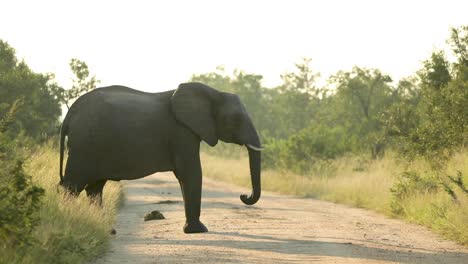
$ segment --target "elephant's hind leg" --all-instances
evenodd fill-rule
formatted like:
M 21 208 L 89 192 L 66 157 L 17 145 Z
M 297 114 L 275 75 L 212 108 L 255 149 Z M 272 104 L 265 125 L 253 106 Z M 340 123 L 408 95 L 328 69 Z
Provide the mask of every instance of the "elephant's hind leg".
M 78 196 L 85 187 L 86 185 L 85 183 L 77 181 L 71 181 L 64 177 L 64 179 L 60 184 L 67 192 L 68 193 L 73 196 Z
M 60 183 L 60 184 L 70 195 L 74 196 L 78 196 L 83 190 L 86 186 L 86 182 L 75 174 L 70 172 L 68 168 L 68 164 L 67 163 L 67 168 L 63 179 Z
M 87 165 L 88 160 L 83 160 L 82 155 L 69 155 L 66 165 L 64 178 L 59 184 L 64 187 L 71 195 L 77 196 L 84 190 L 87 185 L 89 181 L 87 180 L 86 176 L 94 173 L 94 169 L 88 166 Z
M 91 184 L 88 184 L 85 189 L 86 191 L 87 197 L 93 202 L 100 206 L 102 206 L 102 195 L 104 186 L 107 180 L 100 180 L 96 182 Z

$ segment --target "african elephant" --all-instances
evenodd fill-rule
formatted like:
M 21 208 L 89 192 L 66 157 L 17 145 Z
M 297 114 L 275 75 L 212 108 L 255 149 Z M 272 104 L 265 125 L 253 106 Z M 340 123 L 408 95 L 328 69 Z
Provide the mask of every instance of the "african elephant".
M 204 224 L 199 221 L 202 189 L 202 173 L 199 153 L 201 139 L 211 146 L 216 146 L 218 140 L 246 146 L 248 151 L 252 185 L 252 195 L 240 195 L 242 202 L 248 205 L 256 204 L 261 194 L 260 178 L 261 168 L 261 144 L 255 128 L 245 108 L 237 95 L 218 91 L 201 83 L 192 82 L 180 84 L 178 89 L 159 93 L 146 93 L 122 86 L 110 86 L 96 89 L 78 98 L 68 112 L 61 127 L 60 146 L 60 185 L 75 195 L 85 189 L 88 196 L 102 199 L 102 190 L 107 180 L 128 180 L 141 178 L 156 172 L 173 171 L 179 182 L 183 196 L 186 220 L 184 233 L 196 233 L 208 231 Z M 64 176 L 63 173 L 64 142 L 67 135 L 68 157 Z

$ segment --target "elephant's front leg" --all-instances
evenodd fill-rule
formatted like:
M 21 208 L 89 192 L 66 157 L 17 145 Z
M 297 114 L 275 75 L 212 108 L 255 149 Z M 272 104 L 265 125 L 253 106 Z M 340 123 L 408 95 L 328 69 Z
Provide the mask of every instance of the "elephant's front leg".
M 198 233 L 207 232 L 208 230 L 204 224 L 199 220 L 200 216 L 202 186 L 202 174 L 199 156 L 198 152 L 195 156 L 191 156 L 190 159 L 180 159 L 178 163 L 177 161 L 175 174 L 179 181 L 183 196 L 185 209 L 186 221 L 184 228 L 184 233 Z

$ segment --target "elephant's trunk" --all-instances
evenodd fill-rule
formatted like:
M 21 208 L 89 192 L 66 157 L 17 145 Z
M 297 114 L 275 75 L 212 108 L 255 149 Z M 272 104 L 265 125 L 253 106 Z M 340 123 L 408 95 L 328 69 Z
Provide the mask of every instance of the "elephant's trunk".
M 251 175 L 252 189 L 252 194 L 249 196 L 242 194 L 240 198 L 244 204 L 248 205 L 252 205 L 256 203 L 259 199 L 261 195 L 261 153 L 258 149 L 259 143 L 257 149 L 254 149 L 248 146 L 247 147 L 249 155 L 249 162 Z

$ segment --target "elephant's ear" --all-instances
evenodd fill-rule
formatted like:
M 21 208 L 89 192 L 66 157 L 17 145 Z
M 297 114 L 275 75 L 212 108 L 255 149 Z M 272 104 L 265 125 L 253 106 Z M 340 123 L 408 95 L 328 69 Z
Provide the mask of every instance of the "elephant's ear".
M 211 146 L 216 146 L 218 139 L 216 132 L 215 117 L 214 119 L 213 107 L 214 101 L 220 96 L 218 91 L 204 84 L 192 82 L 194 83 L 186 83 L 180 84 L 178 88 L 171 97 L 171 102 L 172 110 L 177 120 L 188 127 L 204 141 Z

